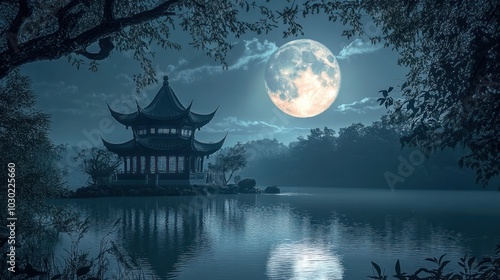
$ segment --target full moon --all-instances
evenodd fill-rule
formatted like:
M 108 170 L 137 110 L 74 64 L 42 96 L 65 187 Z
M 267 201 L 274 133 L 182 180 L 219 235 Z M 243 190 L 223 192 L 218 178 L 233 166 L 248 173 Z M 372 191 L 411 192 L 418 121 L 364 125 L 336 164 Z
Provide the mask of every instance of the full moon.
M 325 111 L 335 100 L 339 92 L 341 79 L 340 69 L 335 57 L 329 49 L 320 43 L 316 41 L 308 39 L 301 39 L 286 43 L 275 51 L 268 60 L 265 72 L 265 83 L 268 94 L 273 103 L 282 111 L 292 116 L 302 118 L 313 117 Z

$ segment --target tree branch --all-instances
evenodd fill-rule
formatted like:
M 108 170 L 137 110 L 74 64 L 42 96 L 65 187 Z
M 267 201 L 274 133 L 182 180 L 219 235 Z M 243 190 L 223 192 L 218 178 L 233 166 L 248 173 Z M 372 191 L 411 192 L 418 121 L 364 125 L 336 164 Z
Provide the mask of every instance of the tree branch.
M 10 50 L 5 51 L 0 54 L 0 79 L 2 79 L 16 67 L 27 63 L 39 60 L 48 60 L 57 59 L 61 57 L 85 48 L 91 44 L 127 27 L 135 25 L 165 16 L 175 15 L 168 11 L 172 6 L 181 0 L 169 0 L 154 8 L 123 18 L 114 19 L 103 22 L 84 32 L 73 38 L 68 38 L 66 30 L 59 29 L 55 32 L 44 36 L 35 38 L 18 46 L 16 50 Z M 73 0 L 60 11 L 60 16 L 68 12 L 70 8 L 74 7 L 81 2 L 86 4 L 86 0 Z M 99 55 L 95 54 L 98 58 L 111 51 L 109 42 L 104 41 L 104 49 L 102 47 Z M 85 55 L 90 55 L 84 51 Z M 28 0 L 24 0 L 26 4 Z
M 104 22 L 108 22 L 113 20 L 113 12 L 114 0 L 105 0 L 104 4 L 103 21 Z
M 89 7 L 88 1 L 84 0 L 73 0 L 65 6 L 59 9 L 56 15 L 58 19 L 58 31 L 62 36 L 67 37 L 70 31 L 75 25 L 78 20 L 85 12 L 81 10 L 75 13 L 70 13 L 70 10 L 82 3 Z
M 26 19 L 32 15 L 32 11 L 28 4 L 28 0 L 19 0 L 19 7 L 18 12 L 15 17 L 6 33 L 8 49 L 12 51 L 18 52 L 18 35 L 20 28 Z
M 66 17 L 69 15 L 69 11 L 76 6 L 81 3 L 83 3 L 88 7 L 90 3 L 88 1 L 84 0 L 72 0 L 65 6 L 60 9 L 57 14 L 59 18 L 59 16 Z

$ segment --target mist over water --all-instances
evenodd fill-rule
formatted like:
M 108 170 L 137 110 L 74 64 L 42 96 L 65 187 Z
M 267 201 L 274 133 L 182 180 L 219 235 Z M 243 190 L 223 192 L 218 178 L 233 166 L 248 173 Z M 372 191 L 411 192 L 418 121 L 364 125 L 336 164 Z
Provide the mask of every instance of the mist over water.
M 396 259 L 400 260 L 403 270 L 409 271 L 427 263 L 423 258 L 438 257 L 447 252 L 446 258 L 452 261 L 447 269 L 457 268 L 457 260 L 466 253 L 479 257 L 492 254 L 496 244 L 500 244 L 500 192 L 468 191 L 404 190 L 396 191 L 369 189 L 339 189 L 304 187 L 282 187 L 282 194 L 276 195 L 259 194 L 215 195 L 208 197 L 157 197 L 107 198 L 88 200 L 58 200 L 53 203 L 71 205 L 92 219 L 90 231 L 82 242 L 81 249 L 97 248 L 100 240 L 117 218 L 121 220 L 112 238 L 121 248 L 139 261 L 147 274 L 164 279 L 363 279 L 372 274 L 370 261 L 375 261 L 391 275 Z M 61 253 L 69 244 L 64 237 L 56 250 Z

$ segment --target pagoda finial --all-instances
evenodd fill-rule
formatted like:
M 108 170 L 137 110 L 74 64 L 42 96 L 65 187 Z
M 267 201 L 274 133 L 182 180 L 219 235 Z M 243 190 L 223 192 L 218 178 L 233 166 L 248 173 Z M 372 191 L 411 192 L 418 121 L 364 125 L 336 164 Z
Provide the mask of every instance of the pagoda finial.
M 135 100 L 137 108 L 137 111 L 140 112 L 142 110 L 136 98 Z
M 163 78 L 164 82 L 163 80 L 163 85 L 169 85 L 169 83 L 168 78 L 169 80 L 168 75 L 165 75 Z

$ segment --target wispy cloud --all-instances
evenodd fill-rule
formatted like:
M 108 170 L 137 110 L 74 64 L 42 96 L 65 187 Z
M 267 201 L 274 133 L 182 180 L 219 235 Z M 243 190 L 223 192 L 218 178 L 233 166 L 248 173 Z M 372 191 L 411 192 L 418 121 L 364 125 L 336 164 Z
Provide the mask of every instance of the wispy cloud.
M 45 82 L 35 83 L 33 86 L 34 91 L 37 92 L 37 107 L 43 108 L 43 111 L 54 114 L 55 113 L 74 116 L 103 116 L 110 115 L 104 101 L 107 100 L 116 100 L 116 95 L 114 94 L 102 92 L 84 92 L 75 85 L 68 84 L 63 81 L 57 82 Z M 131 99 L 132 104 L 125 108 L 131 107 L 136 108 L 135 100 L 128 95 L 122 94 L 118 100 L 121 106 L 121 101 L 127 98 Z
M 51 113 L 59 113 L 68 114 L 74 116 L 80 116 L 101 117 L 109 115 L 108 110 L 102 100 L 94 100 L 92 99 L 88 100 L 80 99 L 76 99 L 71 102 L 67 103 L 67 105 L 63 107 L 55 105 L 50 107 L 46 105 L 46 110 Z
M 375 110 L 383 108 L 377 104 L 376 101 L 377 98 L 373 97 L 366 97 L 361 100 L 352 102 L 353 103 L 341 104 L 334 110 L 344 113 L 350 112 L 361 113 L 366 113 L 367 110 Z
M 59 97 L 59 96 L 63 95 L 74 94 L 78 92 L 78 86 L 74 85 L 70 85 L 66 84 L 63 80 L 58 82 L 53 83 L 47 82 L 40 82 L 33 84 L 34 88 L 36 88 L 37 92 L 43 92 L 43 96 L 47 98 Z
M 115 76 L 116 79 L 121 81 L 122 85 L 128 88 L 129 88 L 136 85 L 133 79 L 129 74 L 124 73 L 120 73 Z
M 370 53 L 374 52 L 383 47 L 383 45 L 381 44 L 373 44 L 370 42 L 364 41 L 360 39 L 356 39 L 347 46 L 343 48 L 340 52 L 336 57 L 337 59 L 341 60 L 346 59 L 352 56 L 362 54 Z
M 227 71 L 240 70 L 246 70 L 251 63 L 259 64 L 267 62 L 268 59 L 277 48 L 275 43 L 265 40 L 261 42 L 256 38 L 249 40 L 243 40 L 243 54 L 228 64 Z M 175 65 L 169 65 L 165 71 L 160 71 L 156 74 L 160 77 L 167 73 L 172 81 L 179 81 L 187 83 L 191 82 L 205 75 L 212 75 L 220 73 L 224 71 L 221 65 L 205 65 L 197 66 L 193 68 L 189 68 L 189 61 L 182 59 Z
M 294 127 L 287 127 L 274 124 L 262 121 L 241 120 L 233 116 L 224 118 L 222 121 L 212 123 L 203 130 L 207 132 L 217 133 L 228 132 L 232 134 L 249 135 L 253 136 L 258 135 L 264 135 L 270 139 L 272 135 L 285 134 L 293 132 L 306 132 L 310 130 L 308 128 Z

